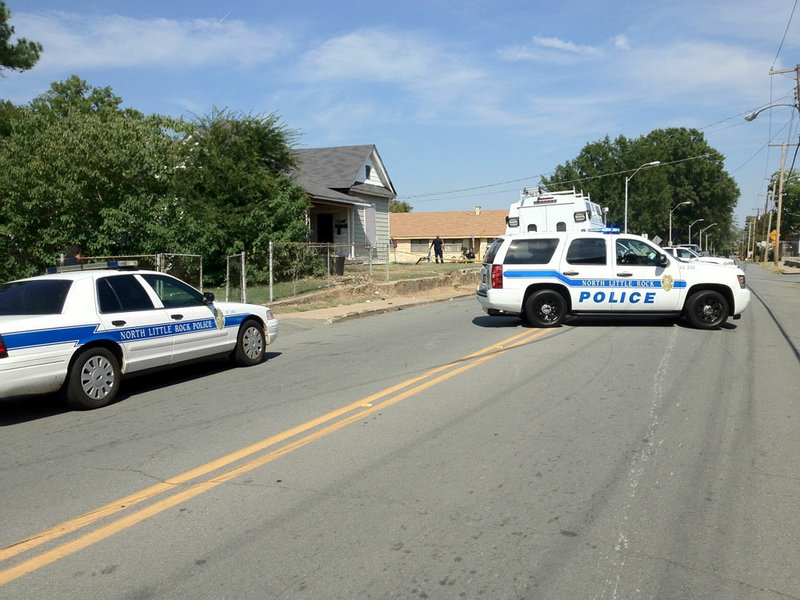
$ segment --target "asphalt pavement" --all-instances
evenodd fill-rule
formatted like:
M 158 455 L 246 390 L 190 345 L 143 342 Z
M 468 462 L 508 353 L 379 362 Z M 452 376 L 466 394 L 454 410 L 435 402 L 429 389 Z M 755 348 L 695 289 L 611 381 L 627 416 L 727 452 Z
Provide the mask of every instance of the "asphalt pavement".
M 776 320 L 792 340 L 795 348 L 800 348 L 800 267 L 782 266 L 776 271 L 771 264 L 767 267 L 757 263 L 747 262 L 744 266 L 748 279 L 748 284 L 753 294 L 753 302 L 762 302 L 766 304 Z M 455 287 L 448 284 L 412 295 L 377 298 L 350 304 L 345 304 L 313 310 L 301 311 L 294 307 L 272 307 L 279 320 L 320 321 L 330 323 L 352 318 L 393 311 L 434 302 L 446 301 L 473 295 L 475 291 L 474 287 L 468 286 Z
M 754 303 L 761 303 L 772 317 L 800 360 L 800 268 L 794 267 L 783 267 L 778 273 L 771 267 L 762 266 L 757 263 L 746 263 L 745 268 L 747 284 L 752 293 L 751 310 Z M 746 311 L 742 318 L 747 319 Z

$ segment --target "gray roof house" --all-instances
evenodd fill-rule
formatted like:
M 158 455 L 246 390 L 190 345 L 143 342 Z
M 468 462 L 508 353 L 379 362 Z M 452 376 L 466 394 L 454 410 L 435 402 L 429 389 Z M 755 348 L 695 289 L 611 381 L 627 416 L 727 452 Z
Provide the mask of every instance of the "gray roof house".
M 362 258 L 374 247 L 373 258 L 379 261 L 387 260 L 389 240 L 389 203 L 397 194 L 376 147 L 372 145 L 361 145 L 322 148 L 294 149 L 299 164 L 293 175 L 295 180 L 309 195 L 311 203 L 309 215 L 312 242 L 336 244 L 337 254 L 351 258 Z

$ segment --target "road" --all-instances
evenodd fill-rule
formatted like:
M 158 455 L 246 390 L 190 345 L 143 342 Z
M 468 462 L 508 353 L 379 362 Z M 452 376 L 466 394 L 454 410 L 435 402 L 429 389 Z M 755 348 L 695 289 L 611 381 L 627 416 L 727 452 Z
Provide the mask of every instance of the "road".
M 0 599 L 342 598 L 651 598 L 800 599 L 800 463 L 797 459 L 798 393 L 800 386 L 800 276 L 777 276 L 752 265 L 747 274 L 755 295 L 750 310 L 718 331 L 703 332 L 663 319 L 580 319 L 553 330 L 530 329 L 516 319 L 484 317 L 471 297 L 331 324 L 287 320 L 264 365 L 236 370 L 215 362 L 126 381 L 120 403 L 93 412 L 64 412 L 52 397 L 0 401 Z

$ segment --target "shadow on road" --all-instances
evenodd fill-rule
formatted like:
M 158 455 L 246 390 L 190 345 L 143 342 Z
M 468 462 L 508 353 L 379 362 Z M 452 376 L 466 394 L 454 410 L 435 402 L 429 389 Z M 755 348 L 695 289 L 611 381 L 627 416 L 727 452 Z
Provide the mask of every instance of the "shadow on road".
M 141 393 L 168 389 L 173 386 L 207 377 L 236 368 L 227 359 L 206 360 L 166 369 L 131 375 L 123 378 L 121 388 L 115 401 L 111 406 L 118 404 Z M 65 413 L 71 412 L 60 393 L 54 393 L 13 397 L 0 400 L 0 427 L 43 419 Z M 280 356 L 280 352 L 265 352 L 264 363 Z M 244 369 L 254 367 L 240 367 Z

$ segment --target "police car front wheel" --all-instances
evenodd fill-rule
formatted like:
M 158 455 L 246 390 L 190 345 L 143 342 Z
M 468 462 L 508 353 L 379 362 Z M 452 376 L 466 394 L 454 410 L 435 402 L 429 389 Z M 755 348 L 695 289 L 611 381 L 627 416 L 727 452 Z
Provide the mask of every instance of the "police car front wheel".
M 686 313 L 690 322 L 694 327 L 702 329 L 717 329 L 722 323 L 726 321 L 729 315 L 729 305 L 726 299 L 718 292 L 711 290 L 701 290 L 691 295 L 687 301 L 686 308 Z
M 544 289 L 535 292 L 529 296 L 525 303 L 524 310 L 524 314 L 527 320 L 533 325 L 539 327 L 554 327 L 560 325 L 563 321 L 566 315 L 567 305 L 563 296 L 554 290 Z
M 112 352 L 104 348 L 97 347 L 86 350 L 76 357 L 71 367 L 66 387 L 66 398 L 68 405 L 74 409 L 83 410 L 99 408 L 110 404 L 116 396 L 119 388 L 121 375 L 118 361 Z
M 241 366 L 251 366 L 260 363 L 263 359 L 265 351 L 265 337 L 264 330 L 260 323 L 253 319 L 248 319 L 242 325 L 238 334 L 237 343 L 234 353 L 234 359 L 236 363 Z

